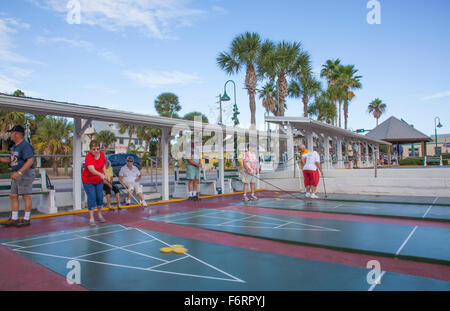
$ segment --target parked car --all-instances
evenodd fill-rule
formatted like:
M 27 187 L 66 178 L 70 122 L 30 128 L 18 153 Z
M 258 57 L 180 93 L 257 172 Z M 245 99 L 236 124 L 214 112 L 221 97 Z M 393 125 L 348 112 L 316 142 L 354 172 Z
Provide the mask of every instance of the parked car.
M 137 167 L 140 171 L 142 167 L 140 159 L 136 154 L 132 153 L 125 153 L 123 154 L 111 154 L 106 156 L 107 158 L 111 163 L 112 168 L 115 176 L 118 176 L 120 170 L 125 164 L 126 166 L 126 161 L 127 157 L 131 156 L 135 159 L 133 165 Z

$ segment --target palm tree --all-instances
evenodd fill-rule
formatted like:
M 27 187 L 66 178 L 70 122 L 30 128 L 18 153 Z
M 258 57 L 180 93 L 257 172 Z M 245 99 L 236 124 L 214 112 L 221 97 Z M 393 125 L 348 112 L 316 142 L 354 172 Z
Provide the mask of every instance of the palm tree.
M 165 93 L 161 93 L 156 99 L 154 103 L 155 108 L 157 112 L 160 116 L 174 118 L 179 118 L 177 112 L 181 110 L 181 105 L 180 105 L 178 96 L 173 93 L 167 92 Z
M 67 155 L 72 153 L 72 140 L 73 126 L 66 118 L 61 118 L 47 117 L 40 123 L 34 138 L 34 147 L 37 152 L 41 154 L 58 155 Z M 57 158 L 53 158 L 52 164 L 54 175 L 58 175 L 57 164 Z
M 209 121 L 206 115 L 202 114 L 202 113 L 197 111 L 193 111 L 193 112 L 188 113 L 183 116 L 183 119 L 193 121 L 195 121 L 196 117 L 202 119 L 202 123 L 209 123 Z
M 378 120 L 380 117 L 386 110 L 387 105 L 384 103 L 383 103 L 381 99 L 377 98 L 376 97 L 368 106 L 368 113 L 372 113 L 376 120 L 376 126 L 378 126 Z
M 312 74 L 312 69 L 310 65 L 309 57 L 308 53 L 304 55 L 308 55 L 308 59 L 306 60 L 304 65 L 296 75 L 296 79 L 292 81 L 289 87 L 289 93 L 291 97 L 297 98 L 301 98 L 303 105 L 303 115 L 306 119 L 308 116 L 308 107 L 309 101 L 312 97 L 316 98 L 321 92 L 321 84 Z
M 302 52 L 301 47 L 301 43 L 295 42 L 291 43 L 291 42 L 282 41 L 276 45 L 267 39 L 261 47 L 261 56 L 259 60 L 259 75 L 262 77 L 266 77 L 271 81 L 276 81 L 276 89 L 278 94 L 277 99 L 279 110 L 278 116 L 284 116 L 286 106 L 285 103 L 285 99 L 289 91 L 289 86 L 287 80 L 288 77 L 294 77 L 298 69 L 298 61 Z
M 138 126 L 131 124 L 124 124 L 120 123 L 119 126 L 119 133 L 121 134 L 128 133 L 129 138 L 128 140 L 127 151 L 131 150 L 130 149 L 131 144 L 133 135 L 136 133 L 136 127 Z
M 115 142 L 116 142 L 117 138 L 113 132 L 107 130 L 103 130 L 98 133 L 95 134 L 95 140 L 99 141 L 99 142 L 102 146 L 106 154 L 106 152 L 108 147 Z
M 354 65 L 349 65 L 345 66 L 339 66 L 337 74 L 338 73 L 336 81 L 338 85 L 340 85 L 345 92 L 344 99 L 343 111 L 344 109 L 344 128 L 347 129 L 348 119 L 348 108 L 349 102 L 351 98 L 349 100 L 349 91 L 356 89 L 360 89 L 362 86 L 360 80 L 363 76 L 357 76 L 356 74 L 358 70 L 354 68 Z M 352 92 L 353 96 L 352 97 L 353 99 L 354 93 Z
M 217 65 L 228 74 L 238 74 L 244 67 L 246 71 L 245 86 L 247 90 L 249 98 L 249 104 L 251 115 L 251 126 L 253 129 L 256 125 L 256 110 L 255 95 L 257 84 L 257 62 L 260 54 L 261 42 L 259 34 L 255 33 L 246 32 L 234 38 L 231 44 L 230 52 L 221 52 L 217 58 Z
M 321 77 L 325 77 L 328 81 L 328 86 L 332 85 L 336 83 L 337 75 L 338 70 L 340 65 L 340 59 L 335 59 L 337 60 L 327 60 L 325 64 L 323 66 L 322 64 L 322 69 L 320 75 Z
M 328 124 L 332 124 L 336 117 L 336 111 L 335 106 L 323 92 L 322 95 L 316 98 L 314 102 L 308 106 L 308 113 L 314 116 L 317 116 L 317 120 L 322 122 L 326 122 Z
M 258 90 L 259 98 L 260 99 L 262 99 L 262 106 L 263 106 L 265 110 L 268 116 L 271 112 L 275 115 L 277 115 L 277 106 L 275 101 L 276 93 L 274 84 L 270 82 L 268 82 L 261 88 L 263 89 Z
M 157 144 L 158 142 L 158 137 L 160 136 L 160 132 L 161 132 L 159 128 L 146 126 L 137 126 L 136 130 L 136 134 L 138 138 L 143 140 L 144 142 L 144 152 L 150 154 L 150 144 L 153 143 Z

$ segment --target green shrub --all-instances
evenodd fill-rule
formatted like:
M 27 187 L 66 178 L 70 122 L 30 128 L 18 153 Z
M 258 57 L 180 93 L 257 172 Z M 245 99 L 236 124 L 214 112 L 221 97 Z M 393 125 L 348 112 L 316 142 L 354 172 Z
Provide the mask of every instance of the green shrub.
M 0 174 L 5 174 L 10 172 L 9 169 L 10 168 L 9 164 L 4 163 L 0 162 Z M 1 150 L 0 149 L 0 154 L 7 154 L 11 153 L 9 151 Z
M 399 161 L 399 165 L 418 165 L 423 165 L 423 158 L 406 158 Z

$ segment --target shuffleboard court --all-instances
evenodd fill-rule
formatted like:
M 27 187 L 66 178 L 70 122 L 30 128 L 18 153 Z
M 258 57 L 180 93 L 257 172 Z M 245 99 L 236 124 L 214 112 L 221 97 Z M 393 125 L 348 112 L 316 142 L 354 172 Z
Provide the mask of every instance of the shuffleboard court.
M 379 216 L 435 220 L 446 221 L 450 221 L 450 206 L 438 206 L 431 204 L 427 205 L 386 203 L 364 202 L 338 201 L 326 200 L 300 199 L 296 199 L 289 195 L 283 195 L 282 198 L 261 198 L 256 201 L 234 203 L 234 205 L 245 206 L 252 206 L 273 208 L 295 210 L 350 214 L 361 215 Z
M 198 211 L 177 213 L 147 218 L 151 220 L 187 226 L 197 227 L 212 230 L 297 244 L 329 248 L 338 250 L 393 257 L 432 262 L 448 265 L 450 264 L 450 229 L 446 228 L 430 227 L 422 230 L 422 227 L 408 225 L 323 219 L 256 213 L 247 213 L 238 211 L 210 209 L 203 209 Z M 420 247 L 421 243 L 428 244 L 427 247 Z M 414 241 L 415 244 L 408 245 L 408 241 Z
M 90 290 L 181 290 L 185 291 L 200 290 L 208 291 L 215 290 L 359 290 L 450 290 L 450 282 L 383 271 L 380 284 L 367 283 L 369 269 L 276 254 L 202 241 L 120 225 L 103 225 L 94 228 L 90 227 L 5 240 L 0 241 L 1 245 L 65 277 L 71 268 L 68 263 L 76 261 L 80 264 L 80 285 Z M 164 254 L 159 251 L 159 247 L 180 244 L 189 250 L 184 254 Z

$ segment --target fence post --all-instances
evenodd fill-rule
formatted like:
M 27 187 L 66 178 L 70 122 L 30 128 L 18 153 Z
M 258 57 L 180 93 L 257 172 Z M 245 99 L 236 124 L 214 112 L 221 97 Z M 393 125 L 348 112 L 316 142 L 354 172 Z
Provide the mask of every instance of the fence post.
M 424 156 L 424 167 L 428 166 L 427 165 L 427 156 Z

